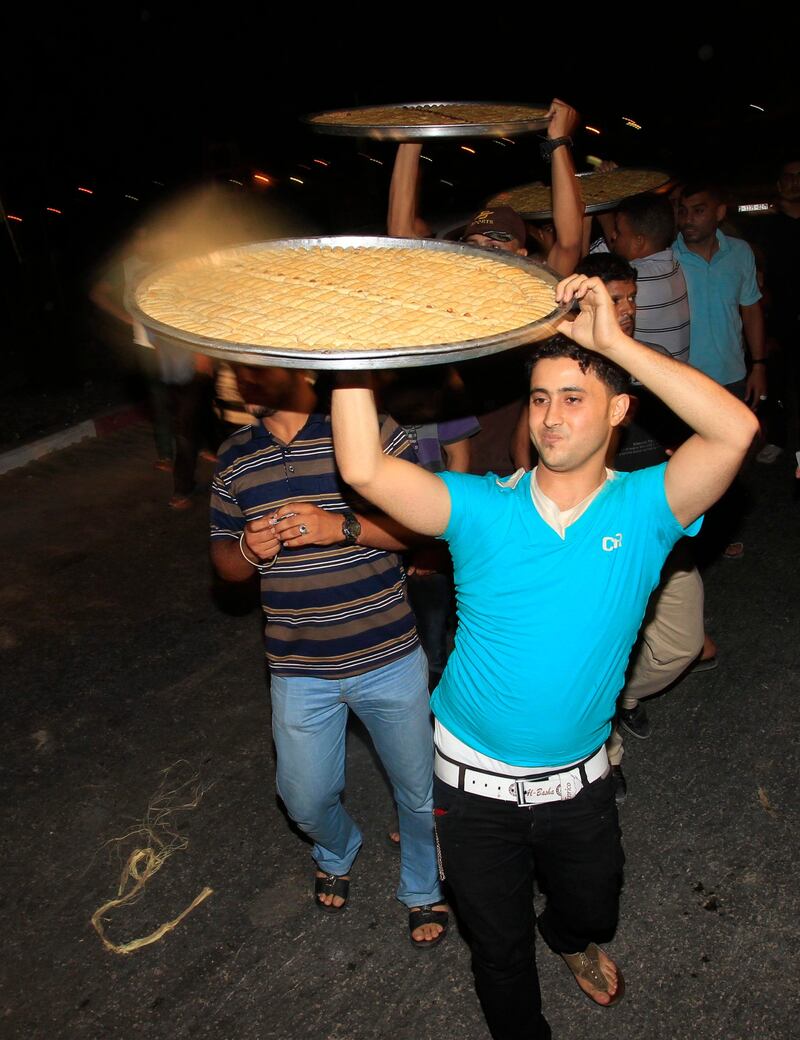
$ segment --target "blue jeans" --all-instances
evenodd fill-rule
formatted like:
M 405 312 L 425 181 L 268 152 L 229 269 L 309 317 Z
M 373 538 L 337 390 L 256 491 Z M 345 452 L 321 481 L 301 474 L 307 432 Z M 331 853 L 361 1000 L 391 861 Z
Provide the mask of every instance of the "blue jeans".
M 347 874 L 362 844 L 362 834 L 343 806 L 340 798 L 345 786 L 345 734 L 349 708 L 354 711 L 366 726 L 393 786 L 401 838 L 401 869 L 397 898 L 411 908 L 441 901 L 432 818 L 432 776 L 433 748 L 425 656 L 419 647 L 396 662 L 355 677 L 340 680 L 273 676 L 271 682 L 273 736 L 277 752 L 277 790 L 292 820 L 316 842 L 312 854 L 321 871 L 339 875 Z

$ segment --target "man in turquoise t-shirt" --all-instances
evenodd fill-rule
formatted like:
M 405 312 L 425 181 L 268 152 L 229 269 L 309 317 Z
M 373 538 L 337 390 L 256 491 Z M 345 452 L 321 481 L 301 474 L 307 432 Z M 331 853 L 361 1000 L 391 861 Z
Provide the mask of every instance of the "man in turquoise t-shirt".
M 443 869 L 471 946 L 476 988 L 494 1040 L 546 1040 L 551 1034 L 543 1016 L 533 948 L 535 923 L 549 946 L 564 958 L 582 990 L 599 1005 L 610 1005 L 623 994 L 622 974 L 595 942 L 610 939 L 616 927 L 623 858 L 605 743 L 633 641 L 665 558 L 678 538 L 697 529 L 699 516 L 723 493 L 739 467 L 758 427 L 751 411 L 704 374 L 634 342 L 619 328 L 609 294 L 599 279 L 575 275 L 559 284 L 556 299 L 581 304 L 577 319 L 559 323 L 562 334 L 534 349 L 531 372 L 530 431 L 541 462 L 520 480 L 430 473 L 382 455 L 373 395 L 362 377 L 345 376 L 333 396 L 334 445 L 342 478 L 379 507 L 415 531 L 445 537 L 453 556 L 458 609 L 456 644 L 432 701 L 436 722 L 434 813 Z M 655 393 L 696 431 L 663 466 L 617 475 L 604 467 L 610 437 L 628 410 L 625 370 Z M 533 907 L 534 874 L 548 902 L 537 923 Z

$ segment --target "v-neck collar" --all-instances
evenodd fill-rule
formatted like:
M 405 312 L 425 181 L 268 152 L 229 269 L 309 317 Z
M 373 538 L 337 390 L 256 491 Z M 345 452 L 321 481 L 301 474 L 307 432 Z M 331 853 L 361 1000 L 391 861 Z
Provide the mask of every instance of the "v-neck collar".
M 540 490 L 536 474 L 536 467 L 531 471 L 529 487 L 532 511 L 562 542 L 566 541 L 567 531 L 575 527 L 595 501 L 614 478 L 614 472 L 606 467 L 606 479 L 576 505 L 567 510 L 560 510 L 556 503 Z

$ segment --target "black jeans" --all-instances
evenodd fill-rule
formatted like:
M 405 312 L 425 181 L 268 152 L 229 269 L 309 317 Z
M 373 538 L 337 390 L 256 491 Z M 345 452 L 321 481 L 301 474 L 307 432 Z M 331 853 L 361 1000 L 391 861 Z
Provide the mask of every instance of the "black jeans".
M 493 1040 L 545 1040 L 551 1033 L 541 1013 L 541 998 L 535 960 L 535 922 L 547 944 L 557 953 L 583 952 L 590 942 L 608 942 L 616 928 L 624 859 L 611 776 L 585 786 L 574 799 L 525 808 L 461 791 L 434 779 L 434 815 L 443 868 L 457 916 L 471 948 L 476 988 Z M 536 923 L 533 901 L 533 878 L 546 898 L 546 907 Z
M 431 690 L 438 684 L 447 662 L 448 652 L 448 631 L 453 601 L 453 581 L 451 573 L 436 572 L 426 575 L 412 575 L 408 577 L 407 586 L 410 603 L 415 616 L 418 635 L 428 661 L 429 671 L 429 683 Z

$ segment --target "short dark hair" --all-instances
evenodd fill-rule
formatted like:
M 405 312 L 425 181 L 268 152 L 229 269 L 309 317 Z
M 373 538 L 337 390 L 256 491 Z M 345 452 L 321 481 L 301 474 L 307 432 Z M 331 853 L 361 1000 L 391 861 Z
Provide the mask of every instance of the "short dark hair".
M 697 178 L 686 183 L 683 187 L 681 193 L 681 199 L 686 199 L 694 195 L 702 193 L 707 193 L 716 201 L 718 205 L 723 205 L 727 204 L 727 194 L 720 184 L 709 178 Z
M 575 269 L 575 273 L 584 275 L 588 277 L 599 277 L 605 285 L 613 281 L 629 281 L 636 282 L 639 272 L 625 259 L 613 253 L 599 252 L 589 254 L 581 259 Z
M 616 209 L 616 213 L 624 215 L 629 222 L 634 233 L 642 236 L 651 241 L 658 251 L 669 248 L 675 236 L 675 221 L 672 206 L 666 195 L 640 194 L 621 201 Z
M 614 394 L 627 393 L 629 385 L 629 374 L 619 366 L 599 354 L 581 347 L 566 336 L 561 333 L 535 344 L 527 361 L 527 370 L 529 379 L 536 364 L 541 360 L 556 358 L 567 358 L 576 361 L 583 373 L 590 372 L 603 383 Z

